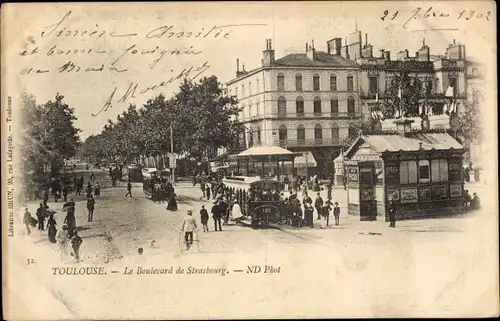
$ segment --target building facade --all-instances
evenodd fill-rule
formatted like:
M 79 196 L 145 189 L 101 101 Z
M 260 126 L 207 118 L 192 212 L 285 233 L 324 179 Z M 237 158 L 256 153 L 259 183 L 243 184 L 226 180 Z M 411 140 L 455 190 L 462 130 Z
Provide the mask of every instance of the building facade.
M 306 44 L 305 53 L 290 54 L 275 60 L 271 42 L 267 39 L 261 67 L 248 72 L 244 70 L 240 71 L 238 62 L 236 78 L 227 83 L 229 94 L 238 98 L 241 110 L 238 120 L 246 126 L 246 133 L 242 140 L 247 147 L 259 145 L 278 145 L 293 151 L 304 153 L 304 159 L 296 161 L 296 166 L 311 166 L 310 174 L 317 173 L 327 178 L 333 171 L 333 159 L 339 155 L 341 143 L 354 128 L 351 124 L 359 118 L 363 112 L 360 108 L 358 88 L 358 69 L 354 61 L 340 56 L 340 44 L 336 53 L 316 51 L 314 44 Z M 333 41 L 327 44 L 333 50 Z
M 444 55 L 432 55 L 424 40 L 421 48 L 411 57 L 408 50 L 400 51 L 393 60 L 389 51 L 379 50 L 379 55 L 374 55 L 373 46 L 369 43 L 367 34 L 363 43 L 361 31 L 356 31 L 343 38 L 335 38 L 326 42 L 327 52 L 315 49 L 314 43 L 306 44 L 304 52 L 288 54 L 277 60 L 270 40 L 266 40 L 266 47 L 263 53 L 262 66 L 250 71 L 241 70 L 238 59 L 236 77 L 227 83 L 229 94 L 238 98 L 241 110 L 238 119 L 246 128 L 245 134 L 240 137 L 241 145 L 247 147 L 259 145 L 278 145 L 297 152 L 304 152 L 305 159 L 300 159 L 296 165 L 300 167 L 302 162 L 317 169 L 308 171 L 309 174 L 317 173 L 327 177 L 333 173 L 333 160 L 339 155 L 342 142 L 356 130 L 354 124 L 364 115 L 370 115 L 371 110 L 388 97 L 387 91 L 394 77 L 404 68 L 411 69 L 411 76 L 417 77 L 425 88 L 422 92 L 422 101 L 426 100 L 432 109 L 434 115 L 443 115 L 446 110 L 446 101 L 452 96 L 458 114 L 469 92 L 465 46 L 454 42 L 447 47 Z M 443 125 L 441 120 L 439 127 L 450 127 L 449 122 Z

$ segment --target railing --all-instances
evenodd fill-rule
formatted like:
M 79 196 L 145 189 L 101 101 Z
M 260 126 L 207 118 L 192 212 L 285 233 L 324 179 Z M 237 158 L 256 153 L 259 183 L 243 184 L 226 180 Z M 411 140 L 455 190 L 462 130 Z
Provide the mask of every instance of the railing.
M 314 139 L 294 139 L 280 140 L 277 142 L 279 146 L 284 148 L 291 147 L 316 147 L 335 146 L 339 146 L 341 142 L 341 138 L 318 138 Z

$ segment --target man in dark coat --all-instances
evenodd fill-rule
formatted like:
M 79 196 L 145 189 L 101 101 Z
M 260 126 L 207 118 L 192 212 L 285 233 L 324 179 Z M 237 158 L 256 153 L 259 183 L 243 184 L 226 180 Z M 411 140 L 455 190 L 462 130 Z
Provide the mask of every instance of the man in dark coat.
M 92 222 L 93 220 L 93 215 L 95 207 L 95 201 L 92 196 L 93 195 L 90 195 L 87 200 L 88 218 L 88 222 Z
M 322 198 L 321 197 L 319 191 L 317 194 L 317 197 L 315 201 L 315 207 L 317 211 L 317 220 L 320 220 L 322 215 L 321 211 L 324 203 Z
M 218 227 L 220 231 L 222 231 L 221 219 L 222 215 L 220 203 L 216 201 L 213 206 L 211 210 L 212 215 L 214 222 L 214 227 L 215 231 L 219 231 L 218 230 Z
M 40 205 L 36 212 L 36 214 L 38 221 L 38 229 L 41 231 L 45 230 L 44 229 L 45 220 L 46 216 L 46 208 L 43 203 L 40 203 Z
M 209 229 L 207 224 L 208 222 L 209 216 L 207 210 L 206 210 L 204 205 L 202 205 L 202 207 L 200 211 L 200 217 L 204 232 L 209 232 Z
M 393 200 L 390 201 L 388 216 L 389 216 L 389 219 L 390 223 L 389 227 L 394 228 L 395 228 L 396 220 L 396 208 L 395 204 Z

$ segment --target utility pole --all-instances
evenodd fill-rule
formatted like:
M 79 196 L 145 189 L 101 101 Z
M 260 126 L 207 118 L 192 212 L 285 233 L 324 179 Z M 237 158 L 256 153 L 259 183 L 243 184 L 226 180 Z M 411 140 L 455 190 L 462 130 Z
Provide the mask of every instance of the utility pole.
M 173 149 L 173 131 L 172 124 L 170 124 L 170 134 L 171 138 L 170 147 L 171 156 L 170 163 L 172 184 L 176 183 L 175 182 L 175 176 L 176 160 L 174 156 Z M 173 165 L 175 166 L 172 166 Z

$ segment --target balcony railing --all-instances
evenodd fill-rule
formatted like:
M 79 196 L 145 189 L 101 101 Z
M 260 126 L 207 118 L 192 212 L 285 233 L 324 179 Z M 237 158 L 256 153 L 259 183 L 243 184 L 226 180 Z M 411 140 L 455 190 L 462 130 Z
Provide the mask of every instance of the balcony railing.
M 339 146 L 342 140 L 339 138 L 318 138 L 314 139 L 295 139 L 279 140 L 278 143 L 279 146 L 284 148 L 291 147 L 318 147 L 335 146 Z

